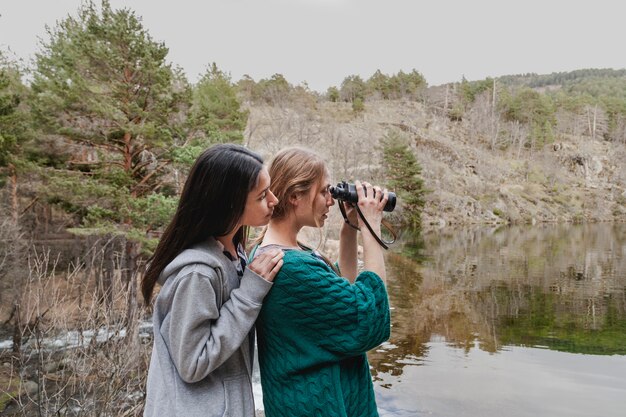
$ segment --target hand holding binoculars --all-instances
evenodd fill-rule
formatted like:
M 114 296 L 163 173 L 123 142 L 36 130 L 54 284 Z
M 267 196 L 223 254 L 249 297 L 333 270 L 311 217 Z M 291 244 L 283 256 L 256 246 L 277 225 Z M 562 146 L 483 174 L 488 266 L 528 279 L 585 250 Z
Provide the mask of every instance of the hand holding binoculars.
M 343 182 L 337 184 L 337 186 L 329 188 L 330 193 L 334 199 L 356 204 L 358 201 L 358 195 L 355 184 L 348 183 L 345 181 L 341 181 Z M 388 192 L 388 200 L 383 210 L 387 212 L 392 212 L 395 208 L 397 199 L 396 194 L 392 192 Z

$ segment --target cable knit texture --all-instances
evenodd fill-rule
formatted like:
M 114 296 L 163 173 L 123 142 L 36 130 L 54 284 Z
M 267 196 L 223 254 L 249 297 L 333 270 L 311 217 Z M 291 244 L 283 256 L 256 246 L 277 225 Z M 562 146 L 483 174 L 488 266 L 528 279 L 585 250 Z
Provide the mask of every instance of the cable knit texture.
M 388 299 L 383 281 L 376 273 L 365 271 L 359 275 L 353 285 L 337 275 L 320 259 L 305 251 L 290 250 L 285 252 L 284 264 L 264 302 L 257 324 L 260 364 L 265 412 L 267 417 L 323 416 L 328 417 L 369 417 L 378 416 L 366 352 L 389 338 L 390 330 L 390 319 Z

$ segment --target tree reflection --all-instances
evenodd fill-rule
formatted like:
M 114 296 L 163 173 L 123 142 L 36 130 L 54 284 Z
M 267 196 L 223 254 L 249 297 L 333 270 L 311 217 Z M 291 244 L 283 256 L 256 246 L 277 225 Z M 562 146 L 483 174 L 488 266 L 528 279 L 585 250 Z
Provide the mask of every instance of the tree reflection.
M 504 346 L 539 346 L 561 351 L 591 354 L 626 354 L 626 225 L 597 225 L 488 228 L 453 230 L 416 236 L 404 236 L 400 246 L 387 256 L 389 297 L 392 308 L 392 331 L 390 341 L 369 355 L 375 379 L 380 379 L 379 372 L 399 376 L 405 366 L 422 364 L 428 352 L 428 342 L 438 335 L 451 345 L 467 352 L 477 344 L 481 350 L 496 353 Z

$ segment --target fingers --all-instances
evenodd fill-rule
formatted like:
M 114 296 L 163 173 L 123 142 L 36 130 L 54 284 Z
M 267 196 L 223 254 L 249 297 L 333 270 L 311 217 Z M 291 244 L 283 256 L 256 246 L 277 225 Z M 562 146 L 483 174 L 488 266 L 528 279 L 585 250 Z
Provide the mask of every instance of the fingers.
M 360 202 L 366 199 L 370 199 L 374 198 L 375 194 L 374 190 L 372 186 L 369 182 L 363 181 L 365 182 L 356 181 L 355 184 L 356 190 L 357 188 L 357 193 L 359 202 Z
M 377 186 L 373 186 L 369 183 L 364 181 L 365 182 L 355 182 L 358 195 L 358 206 L 366 220 L 363 220 L 359 215 L 359 226 L 363 226 L 363 222 L 366 221 L 373 227 L 379 227 L 382 217 L 383 210 L 388 200 L 388 190 Z
M 388 190 L 382 188 L 378 186 L 372 186 L 370 183 L 366 182 L 355 181 L 355 184 L 357 191 L 359 203 L 364 202 L 368 200 L 372 200 L 377 203 L 381 203 L 384 199 L 386 205 L 388 198 Z
M 383 210 L 387 203 L 389 197 L 389 193 L 387 189 L 384 189 L 382 193 L 382 198 L 380 199 L 379 206 L 380 209 Z
M 357 180 L 356 182 L 355 180 L 355 186 L 357 193 L 358 197 L 358 201 L 361 201 L 365 199 L 365 195 L 364 184 Z
M 272 282 L 280 270 L 282 266 L 284 261 L 283 261 L 282 257 L 281 257 L 270 271 L 267 278 L 268 281 Z
M 376 200 L 380 201 L 380 200 L 382 197 L 382 191 L 380 187 L 378 186 L 373 186 L 373 196 Z
M 251 270 L 259 275 L 266 280 L 271 282 L 274 278 L 282 266 L 284 254 L 282 250 L 278 249 L 271 249 L 257 256 L 248 266 Z

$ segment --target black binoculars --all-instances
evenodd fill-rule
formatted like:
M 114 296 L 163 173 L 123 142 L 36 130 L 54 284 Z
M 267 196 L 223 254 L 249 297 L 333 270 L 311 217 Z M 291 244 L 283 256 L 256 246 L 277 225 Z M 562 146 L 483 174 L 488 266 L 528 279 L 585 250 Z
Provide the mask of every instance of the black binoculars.
M 334 199 L 340 200 L 356 204 L 358 201 L 358 196 L 355 184 L 351 184 L 343 181 L 334 187 L 330 186 L 329 190 L 331 194 Z M 388 200 L 383 210 L 387 212 L 391 212 L 395 209 L 396 203 L 396 194 L 392 192 L 388 192 Z M 367 192 L 364 187 L 364 192 Z

